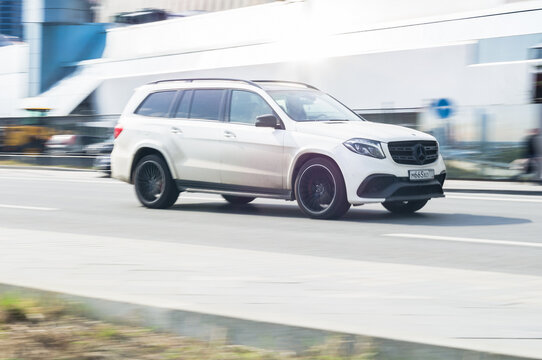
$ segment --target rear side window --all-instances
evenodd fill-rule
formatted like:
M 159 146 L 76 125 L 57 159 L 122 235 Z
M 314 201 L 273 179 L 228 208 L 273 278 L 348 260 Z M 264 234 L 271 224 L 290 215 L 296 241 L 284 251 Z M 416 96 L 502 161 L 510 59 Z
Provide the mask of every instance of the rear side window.
M 134 113 L 145 116 L 160 117 L 168 117 L 170 108 L 174 98 L 176 94 L 176 91 L 164 91 L 160 92 L 156 92 L 149 95 L 144 100 L 140 105 Z
M 189 117 L 194 119 L 215 120 L 220 120 L 220 115 L 224 96 L 226 92 L 225 90 L 206 89 L 204 90 L 194 90 L 192 100 Z

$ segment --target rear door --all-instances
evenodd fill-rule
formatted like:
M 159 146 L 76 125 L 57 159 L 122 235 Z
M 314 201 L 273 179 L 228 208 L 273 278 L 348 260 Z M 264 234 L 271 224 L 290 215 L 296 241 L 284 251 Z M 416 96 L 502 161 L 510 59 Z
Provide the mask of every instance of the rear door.
M 200 183 L 220 183 L 220 149 L 223 130 L 224 106 L 227 92 L 223 89 L 196 89 L 183 91 L 172 114 L 170 130 L 170 134 L 176 147 L 176 153 L 173 159 L 179 179 Z M 194 184 L 201 186 L 206 184 Z
M 136 139 L 153 144 L 157 144 L 168 156 L 172 160 L 177 156 L 177 150 L 174 138 L 171 133 L 171 129 L 174 125 L 170 115 L 177 98 L 182 94 L 177 90 L 161 90 L 148 94 L 134 112 L 134 116 L 127 123 L 127 128 L 123 131 L 130 132 L 134 134 L 128 138 Z

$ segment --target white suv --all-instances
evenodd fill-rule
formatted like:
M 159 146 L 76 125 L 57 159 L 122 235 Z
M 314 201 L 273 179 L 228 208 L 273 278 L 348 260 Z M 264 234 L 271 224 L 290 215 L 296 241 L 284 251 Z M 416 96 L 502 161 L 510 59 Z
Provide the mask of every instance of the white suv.
M 112 177 L 134 184 L 137 197 L 144 206 L 152 208 L 167 208 L 175 203 L 181 191 L 219 193 L 231 204 L 245 204 L 257 197 L 297 200 L 300 208 L 311 218 L 339 218 L 353 205 L 380 203 L 389 211 L 407 213 L 418 211 L 432 198 L 444 196 L 442 186 L 446 176 L 444 163 L 434 137 L 412 129 L 368 122 L 330 96 L 309 85 L 282 81 L 249 81 L 233 79 L 184 79 L 154 82 L 138 88 L 126 107 L 115 129 L 115 140 L 111 160 Z

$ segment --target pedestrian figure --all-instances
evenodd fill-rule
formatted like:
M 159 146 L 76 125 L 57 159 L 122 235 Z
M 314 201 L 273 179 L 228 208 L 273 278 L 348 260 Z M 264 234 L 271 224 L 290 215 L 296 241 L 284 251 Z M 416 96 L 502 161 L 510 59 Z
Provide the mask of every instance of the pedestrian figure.
M 534 137 L 534 158 L 536 169 L 536 180 L 542 183 L 542 134 L 540 131 L 540 129 L 536 129 L 536 133 Z
M 536 174 L 538 169 L 537 158 L 539 155 L 537 152 L 537 137 L 539 134 L 539 129 L 532 129 L 527 136 L 526 141 L 525 157 L 527 161 L 525 168 L 525 175 Z

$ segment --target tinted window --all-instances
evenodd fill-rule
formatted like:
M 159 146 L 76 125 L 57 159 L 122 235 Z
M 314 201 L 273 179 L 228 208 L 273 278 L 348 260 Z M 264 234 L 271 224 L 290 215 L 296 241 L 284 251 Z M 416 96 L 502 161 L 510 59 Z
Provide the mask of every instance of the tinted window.
M 225 90 L 194 90 L 192 98 L 192 103 L 190 111 L 190 118 L 210 120 L 220 120 L 220 112 L 222 104 L 222 100 L 225 94 Z
M 141 104 L 136 111 L 136 114 L 147 116 L 158 117 L 168 117 L 170 107 L 177 91 L 164 91 L 150 94 Z
M 251 124 L 255 124 L 257 116 L 275 114 L 271 108 L 262 97 L 254 93 L 246 91 L 241 91 L 233 90 L 232 94 L 230 112 L 230 122 L 235 122 Z
M 179 118 L 188 118 L 191 96 L 191 91 L 184 91 L 181 98 L 180 99 L 178 107 L 174 117 Z

